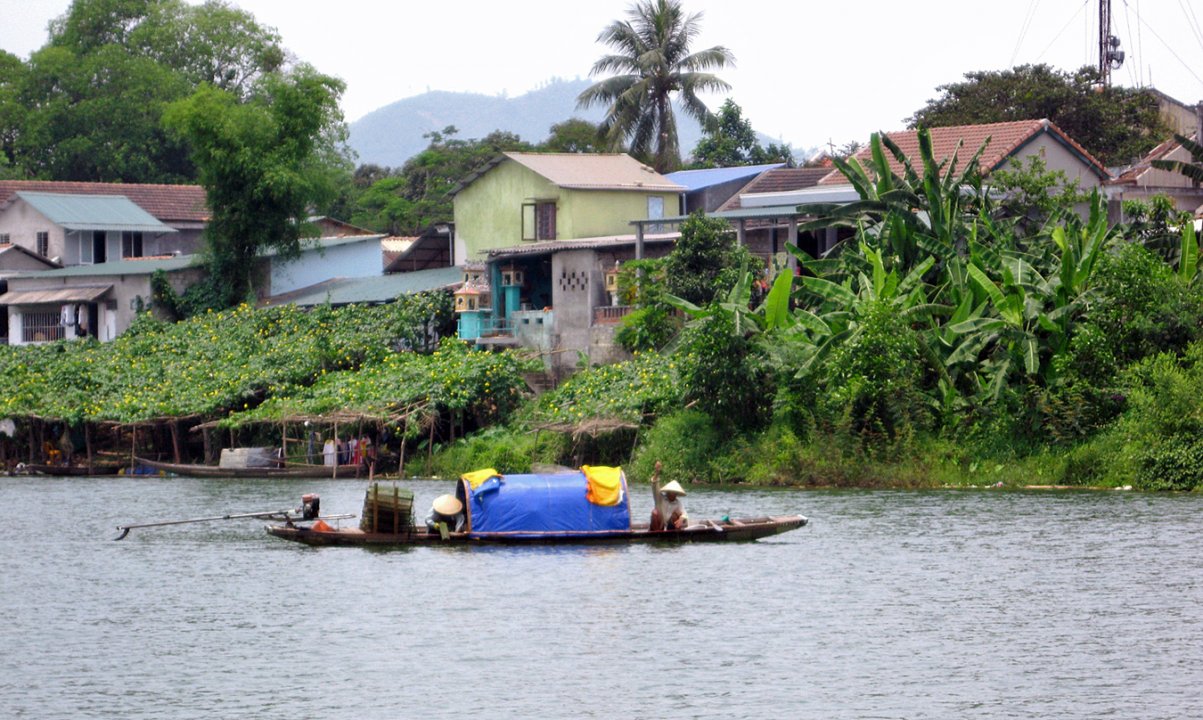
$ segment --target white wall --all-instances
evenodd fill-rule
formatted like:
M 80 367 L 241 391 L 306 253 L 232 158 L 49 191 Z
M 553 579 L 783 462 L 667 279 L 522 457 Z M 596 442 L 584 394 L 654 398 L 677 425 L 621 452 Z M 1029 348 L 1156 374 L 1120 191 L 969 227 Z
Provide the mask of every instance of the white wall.
M 275 295 L 301 289 L 336 277 L 355 278 L 379 276 L 383 274 L 381 239 L 374 236 L 361 241 L 341 244 L 329 247 L 306 249 L 297 260 L 286 262 L 272 257 L 271 265 L 270 294 Z
M 10 206 L 0 213 L 0 234 L 9 234 L 11 244 L 20 246 L 32 252 L 37 252 L 36 233 L 42 231 L 49 232 L 49 257 L 61 257 L 65 254 L 63 229 L 56 225 L 26 202 L 18 197 L 14 197 Z M 75 264 L 66 262 L 64 258 L 64 264 Z

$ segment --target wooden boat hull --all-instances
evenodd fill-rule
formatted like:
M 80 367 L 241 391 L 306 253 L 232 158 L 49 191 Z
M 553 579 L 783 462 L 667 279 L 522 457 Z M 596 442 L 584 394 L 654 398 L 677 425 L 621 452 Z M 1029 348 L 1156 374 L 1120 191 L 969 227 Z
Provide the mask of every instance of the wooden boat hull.
M 68 466 L 37 464 L 25 464 L 24 468 L 26 472 L 54 476 L 110 476 L 118 474 L 121 467 L 117 465 L 93 465 L 91 469 L 84 465 L 74 465 Z
M 217 466 L 173 463 L 137 458 L 138 463 L 154 469 L 185 476 L 208 478 L 256 478 L 273 477 L 296 478 L 348 478 L 367 477 L 369 470 L 359 465 L 341 465 L 336 468 L 328 466 L 295 466 L 280 468 L 225 468 Z
M 315 530 L 311 527 L 295 525 L 267 525 L 265 531 L 278 538 L 313 546 L 360 546 L 393 547 L 424 545 L 461 545 L 466 546 L 500 544 L 520 545 L 579 544 L 681 543 L 692 542 L 731 542 L 750 541 L 782 533 L 804 526 L 809 521 L 800 515 L 757 518 L 741 518 L 725 522 L 711 521 L 682 530 L 650 532 L 646 525 L 636 526 L 629 530 L 583 534 L 470 536 L 466 533 L 451 533 L 447 539 L 427 532 L 423 527 L 400 533 L 375 533 L 354 529 Z

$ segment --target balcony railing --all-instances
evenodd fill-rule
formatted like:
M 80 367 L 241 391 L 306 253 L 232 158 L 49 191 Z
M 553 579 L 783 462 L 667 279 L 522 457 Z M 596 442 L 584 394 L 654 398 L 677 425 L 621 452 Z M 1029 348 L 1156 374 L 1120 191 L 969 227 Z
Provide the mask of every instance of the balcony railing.
M 593 320 L 595 325 L 616 324 L 622 321 L 624 317 L 632 312 L 636 308 L 633 306 L 603 306 L 594 308 L 594 316 Z

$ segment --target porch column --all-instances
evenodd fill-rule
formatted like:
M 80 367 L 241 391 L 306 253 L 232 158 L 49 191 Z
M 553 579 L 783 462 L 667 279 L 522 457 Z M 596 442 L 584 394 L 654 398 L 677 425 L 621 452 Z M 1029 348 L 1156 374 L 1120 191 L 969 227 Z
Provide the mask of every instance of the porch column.
M 738 220 L 737 227 L 737 243 L 741 246 L 746 246 L 746 220 L 742 218 Z
M 635 260 L 641 260 L 644 258 L 644 225 L 640 222 L 636 222 L 636 229 Z
M 799 240 L 797 215 L 794 215 L 789 217 L 788 226 L 788 242 L 796 247 L 798 246 Z M 798 261 L 797 257 L 794 253 L 789 252 L 787 258 L 788 266 L 796 276 L 798 267 Z

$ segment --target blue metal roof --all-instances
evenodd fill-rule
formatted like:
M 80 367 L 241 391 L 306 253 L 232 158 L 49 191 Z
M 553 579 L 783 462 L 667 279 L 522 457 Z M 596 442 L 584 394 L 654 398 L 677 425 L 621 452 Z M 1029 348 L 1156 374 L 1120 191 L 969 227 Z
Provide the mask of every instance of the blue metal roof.
M 693 191 L 742 179 L 750 179 L 770 169 L 785 167 L 783 163 L 761 165 L 677 171 L 664 176 L 676 184 L 683 186 L 689 191 Z
M 161 222 L 124 196 L 78 195 L 19 191 L 15 194 L 53 223 L 71 231 L 131 231 L 165 233 L 174 233 L 178 231 Z

